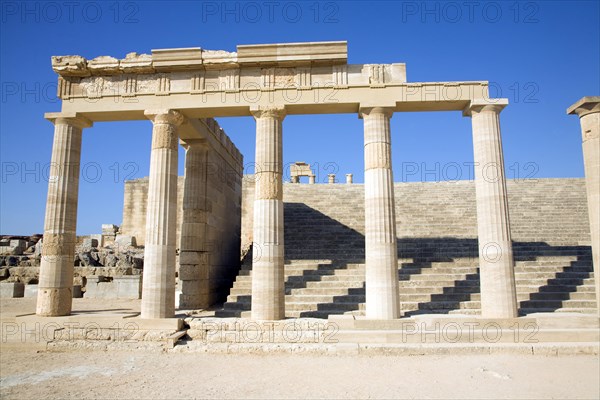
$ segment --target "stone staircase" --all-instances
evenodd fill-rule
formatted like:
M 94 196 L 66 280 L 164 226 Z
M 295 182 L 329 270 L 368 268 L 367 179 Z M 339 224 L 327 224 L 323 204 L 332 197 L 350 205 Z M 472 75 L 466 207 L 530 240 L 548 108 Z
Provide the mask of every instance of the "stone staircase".
M 398 274 L 402 315 L 459 313 L 464 314 L 480 314 L 480 301 L 476 220 L 473 181 L 433 183 L 395 183 L 398 244 Z M 364 224 L 363 185 L 292 185 L 284 185 L 286 317 L 326 317 L 336 314 L 363 314 L 365 301 Z M 564 312 L 595 313 L 596 307 L 584 183 L 583 179 L 542 179 L 533 181 L 509 181 L 508 186 L 516 281 L 520 314 L 525 315 L 538 312 Z M 224 306 L 216 315 L 221 317 L 250 316 L 252 270 L 251 262 L 243 264 Z

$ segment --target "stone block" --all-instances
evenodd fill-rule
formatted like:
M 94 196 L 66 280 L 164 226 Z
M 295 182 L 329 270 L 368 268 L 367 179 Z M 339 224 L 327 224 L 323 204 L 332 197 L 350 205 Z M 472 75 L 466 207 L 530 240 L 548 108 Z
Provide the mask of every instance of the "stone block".
M 184 280 L 179 282 L 181 282 L 181 291 L 187 295 L 204 295 L 208 294 L 207 281 L 193 280 L 195 281 L 189 281 Z
M 97 241 L 97 247 L 103 247 L 104 245 L 103 239 L 103 235 L 101 234 L 93 234 L 89 236 L 91 237 L 89 238 L 94 239 Z
M 179 264 L 182 265 L 186 264 L 193 265 L 206 265 L 208 259 L 208 255 L 206 252 L 190 251 L 182 251 L 179 255 Z
M 25 251 L 27 247 L 27 241 L 19 239 L 14 239 L 9 241 L 4 241 L 2 246 L 0 246 L 0 254 L 7 255 L 22 255 L 24 251 Z
M 38 287 L 40 287 L 36 284 L 27 284 L 24 288 L 24 295 L 23 297 L 29 298 L 33 298 L 37 297 L 38 291 Z M 81 285 L 75 285 L 74 284 L 72 294 L 73 292 L 73 298 L 79 298 L 83 297 L 82 291 L 81 289 Z
M 141 298 L 141 275 L 129 276 L 113 277 L 112 279 L 101 276 L 93 276 L 89 277 L 86 286 L 85 298 L 93 298 L 114 299 L 118 298 L 127 299 L 137 299 Z
M 82 298 L 83 296 L 82 288 L 81 285 L 75 285 L 73 286 L 72 297 L 75 298 Z
M 25 285 L 24 292 L 24 297 L 29 298 L 33 298 L 37 297 L 38 293 L 38 285 L 36 284 L 27 284 L 29 285 Z
M 198 265 L 182 264 L 179 270 L 179 279 L 183 281 L 206 279 L 208 278 L 208 269 L 202 267 Z
M 20 298 L 24 296 L 24 292 L 25 284 L 18 282 L 2 282 L 0 285 L 0 298 Z
M 105 235 L 115 235 L 119 228 L 117 225 L 111 224 L 102 224 L 102 234 Z
M 211 305 L 210 300 L 210 295 L 206 294 L 189 295 L 178 292 L 179 294 L 177 301 L 177 307 L 180 309 L 188 309 L 207 308 Z
M 42 253 L 43 241 L 41 238 L 36 244 L 35 246 L 34 255 L 37 256 L 41 256 Z
M 84 250 L 88 251 L 92 249 L 93 248 L 97 248 L 99 243 L 97 239 L 94 239 L 90 237 L 84 239 L 83 242 L 82 246 Z
M 142 283 L 142 275 L 134 275 L 132 276 L 125 276 L 117 277 L 113 278 L 113 283 L 117 283 L 117 298 L 134 299 L 141 299 Z
M 120 234 L 116 236 L 115 240 L 115 244 L 120 247 L 123 247 L 136 246 L 136 241 L 135 237 L 128 235 L 120 235 Z

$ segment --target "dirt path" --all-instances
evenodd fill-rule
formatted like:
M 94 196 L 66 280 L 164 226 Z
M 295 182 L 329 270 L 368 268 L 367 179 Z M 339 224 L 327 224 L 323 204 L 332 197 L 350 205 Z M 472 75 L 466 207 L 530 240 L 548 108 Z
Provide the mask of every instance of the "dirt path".
M 69 352 L 59 353 L 3 348 L 0 352 L 0 399 L 58 398 L 75 399 L 105 398 L 142 399 L 244 398 L 261 399 L 289 398 L 298 399 L 329 398 L 526 398 L 566 398 L 591 399 L 600 397 L 599 360 L 597 356 L 554 357 L 502 355 L 392 357 L 288 355 L 222 355 L 193 353 L 111 352 Z

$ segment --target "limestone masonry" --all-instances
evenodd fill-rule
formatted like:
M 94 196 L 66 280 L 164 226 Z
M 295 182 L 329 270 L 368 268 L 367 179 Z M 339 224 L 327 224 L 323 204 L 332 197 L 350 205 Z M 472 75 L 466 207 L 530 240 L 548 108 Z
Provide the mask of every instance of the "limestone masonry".
M 58 75 L 59 97 L 63 100 L 61 112 L 45 114 L 55 127 L 37 299 L 37 316 L 62 316 L 71 314 L 73 292 L 79 169 L 83 131 L 99 121 L 150 120 L 153 126 L 149 178 L 127 184 L 122 232 L 112 240 L 144 245 L 141 319 L 169 319 L 175 316 L 177 282 L 180 290 L 180 307 L 204 308 L 215 300 L 224 283 L 234 275 L 241 242 L 245 260 L 226 307 L 220 311 L 249 311 L 253 320 L 277 320 L 306 311 L 358 311 L 347 303 L 365 303 L 357 309 L 369 320 L 394 320 L 412 311 L 427 312 L 454 309 L 449 303 L 465 301 L 465 293 L 449 301 L 456 288 L 472 287 L 471 305 L 483 318 L 511 320 L 526 312 L 563 308 L 535 303 L 548 300 L 547 291 L 568 302 L 581 285 L 587 293 L 593 280 L 586 234 L 590 231 L 595 276 L 599 267 L 599 135 L 600 97 L 584 97 L 567 111 L 581 118 L 589 221 L 570 240 L 561 240 L 570 228 L 563 224 L 549 235 L 520 238 L 520 222 L 530 217 L 543 219 L 557 210 L 542 198 L 527 211 L 511 200 L 504 172 L 500 114 L 508 104 L 507 99 L 490 98 L 486 81 L 408 82 L 405 63 L 348 65 L 346 42 L 239 45 L 236 52 L 214 51 L 197 48 L 153 50 L 151 55 L 131 53 L 122 59 L 104 56 L 88 60 L 78 55 L 52 57 L 52 67 Z M 308 203 L 284 203 L 288 185 L 283 185 L 284 120 L 288 115 L 350 113 L 364 120 L 364 185 L 339 184 L 339 178 L 329 176 L 329 185 L 296 185 L 290 190 L 360 190 L 362 231 L 348 227 L 343 234 L 315 242 L 309 235 L 301 239 L 316 246 L 345 238 L 350 242 L 347 254 L 364 255 L 354 260 L 336 256 L 290 269 L 290 236 L 304 230 L 288 232 L 285 221 L 312 210 Z M 473 202 L 460 218 L 469 224 L 446 230 L 433 229 L 423 236 L 407 237 L 405 232 L 420 232 L 420 225 L 410 224 L 424 214 L 405 198 L 414 186 L 393 184 L 391 119 L 395 112 L 455 111 L 470 119 L 475 163 L 474 181 L 448 186 L 449 193 L 462 189 Z M 256 120 L 256 149 L 252 212 L 242 186 L 242 156 L 213 118 L 251 115 Z M 342 291 L 330 304 L 306 292 L 289 302 L 294 289 L 314 289 L 313 283 Z M 418 292 L 422 296 L 441 296 L 439 301 L 407 297 L 415 287 L 433 287 L 433 281 L 443 282 L 440 292 Z M 178 145 L 186 148 L 184 183 L 177 184 Z M 294 181 L 309 175 L 310 165 L 296 164 Z M 435 203 L 431 207 L 441 207 L 451 221 L 456 205 Z M 588 293 L 574 309 L 590 309 L 594 298 Z M 547 271 L 538 268 L 523 261 L 549 262 Z M 546 284 L 540 283 L 539 272 L 548 275 Z M 566 185 L 581 189 L 581 184 L 564 181 Z M 179 277 L 176 283 L 177 251 L 179 255 Z M 600 292 L 599 279 L 595 280 L 595 293 Z M 252 214 L 252 229 L 247 225 Z M 138 287 L 122 282 L 123 287 Z

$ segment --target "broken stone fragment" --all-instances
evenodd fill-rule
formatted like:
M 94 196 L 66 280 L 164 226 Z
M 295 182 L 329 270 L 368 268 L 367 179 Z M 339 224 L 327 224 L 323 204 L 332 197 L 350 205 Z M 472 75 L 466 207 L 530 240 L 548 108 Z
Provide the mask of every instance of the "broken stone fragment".
M 108 56 L 100 56 L 90 60 L 89 60 L 87 64 L 88 68 L 93 75 L 116 74 L 121 73 L 120 66 L 120 61 L 116 58 Z
M 52 56 L 52 67 L 55 72 L 61 75 L 66 76 L 89 76 L 90 72 L 87 67 L 87 60 L 83 57 L 75 55 L 70 56 Z
M 126 55 L 125 59 L 120 60 L 120 68 L 123 72 L 128 73 L 151 73 L 155 72 L 152 63 L 152 59 L 151 55 L 145 54 L 140 54 L 133 52 Z

